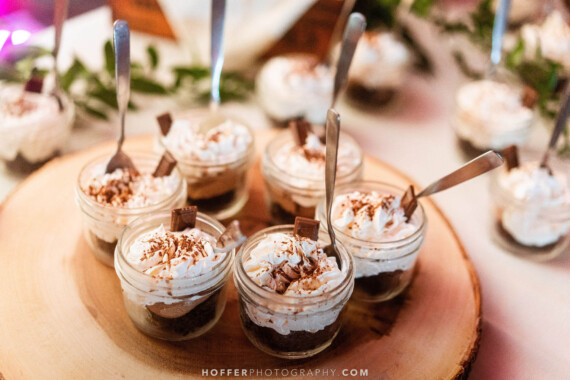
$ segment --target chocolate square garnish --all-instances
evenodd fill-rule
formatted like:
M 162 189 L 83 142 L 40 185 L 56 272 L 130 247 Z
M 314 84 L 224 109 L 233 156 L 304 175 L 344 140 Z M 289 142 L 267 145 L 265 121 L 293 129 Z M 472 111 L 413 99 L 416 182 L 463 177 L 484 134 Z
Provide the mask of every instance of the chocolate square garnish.
M 24 89 L 27 92 L 37 93 L 41 93 L 42 92 L 43 84 L 43 78 L 37 75 L 32 75 L 32 76 L 26 83 Z
M 402 197 L 401 202 L 401 206 L 404 210 L 405 217 L 409 220 L 417 207 L 417 199 L 415 195 L 414 189 L 411 184 L 407 189 Z
M 294 230 L 294 234 L 299 236 L 308 238 L 317 242 L 318 238 L 319 225 L 321 223 L 317 220 L 312 219 L 303 217 L 296 217 L 295 221 Z
M 538 100 L 538 92 L 533 88 L 527 85 L 525 85 L 523 89 L 522 98 L 522 103 L 526 108 L 533 109 L 536 104 Z
M 157 115 L 157 119 L 162 135 L 165 136 L 169 133 L 173 121 L 170 113 L 167 112 L 158 116 Z
M 310 123 L 303 118 L 297 118 L 289 121 L 289 127 L 293 135 L 295 141 L 298 146 L 303 146 L 305 143 L 308 136 L 312 131 L 312 127 Z
M 153 174 L 154 177 L 161 177 L 170 175 L 177 163 L 176 159 L 172 155 L 169 151 L 165 151 L 160 160 Z
M 518 149 L 516 145 L 511 145 L 507 147 L 501 152 L 501 153 L 506 163 L 508 171 L 519 166 L 518 151 Z
M 171 213 L 171 231 L 182 231 L 187 228 L 194 228 L 196 223 L 197 210 L 197 206 L 190 206 L 185 208 L 173 209 Z

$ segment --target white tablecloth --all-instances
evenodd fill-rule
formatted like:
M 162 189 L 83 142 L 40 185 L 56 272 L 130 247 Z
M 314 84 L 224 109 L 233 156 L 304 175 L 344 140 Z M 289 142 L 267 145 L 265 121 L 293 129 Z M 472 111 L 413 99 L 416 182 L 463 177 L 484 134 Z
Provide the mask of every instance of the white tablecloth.
M 483 330 L 480 351 L 471 373 L 471 379 L 570 379 L 570 251 L 549 263 L 535 263 L 518 258 L 501 250 L 490 241 L 489 230 L 491 222 L 489 207 L 488 178 L 482 177 L 433 197 L 455 228 L 477 270 L 481 282 L 483 307 Z M 411 176 L 419 185 L 424 185 L 464 163 L 450 126 L 454 91 L 464 79 L 455 67 L 444 40 L 426 24 L 418 23 L 415 27 L 424 45 L 428 46 L 437 68 L 435 77 L 412 77 L 404 89 L 400 100 L 386 109 L 371 113 L 355 109 L 341 101 L 338 108 L 342 118 L 343 129 L 353 135 L 367 153 L 393 165 Z M 101 67 L 103 41 L 111 36 L 111 18 L 108 8 L 102 8 L 69 21 L 65 29 L 61 55 L 63 67 L 69 63 L 75 54 L 93 67 Z M 142 110 L 127 116 L 128 135 L 156 133 L 155 115 L 166 110 L 180 110 L 185 107 L 178 99 L 137 97 Z M 114 138 L 118 130 L 116 120 L 109 123 L 89 120 L 76 130 L 66 151 L 74 151 Z M 156 42 L 165 67 L 177 61 L 179 48 L 175 43 L 134 32 L 132 40 L 132 59 L 141 58 L 147 43 Z M 241 119 L 247 119 L 254 129 L 269 128 L 270 124 L 253 101 L 244 105 L 239 103 L 224 105 L 226 112 L 240 114 Z M 8 192 L 23 179 L 12 175 L 0 168 L 0 199 L 4 199 Z M 546 144 L 547 132 L 538 126 L 533 133 L 532 146 L 541 147 Z M 52 31 L 49 29 L 35 37 L 37 43 L 52 46 Z

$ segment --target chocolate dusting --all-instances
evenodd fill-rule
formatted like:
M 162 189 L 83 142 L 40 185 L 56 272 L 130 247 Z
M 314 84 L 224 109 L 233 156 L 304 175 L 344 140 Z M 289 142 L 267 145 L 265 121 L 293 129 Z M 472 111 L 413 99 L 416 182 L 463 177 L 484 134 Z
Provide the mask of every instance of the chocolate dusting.
M 308 238 L 312 240 L 317 241 L 318 237 L 319 226 L 320 222 L 316 220 L 308 218 L 302 217 L 296 217 L 295 222 L 294 230 L 294 234 L 299 236 Z
M 172 155 L 169 151 L 165 151 L 158 164 L 153 174 L 154 177 L 160 177 L 169 176 L 172 172 L 177 163 L 176 159 Z
M 506 163 L 508 171 L 519 166 L 518 151 L 518 149 L 516 145 L 511 145 L 507 147 L 502 151 L 502 155 Z
M 298 146 L 303 146 L 306 142 L 308 136 L 312 131 L 312 125 L 302 117 L 300 118 L 293 119 L 289 121 L 289 127 L 293 135 L 295 141 Z
M 413 213 L 417 207 L 417 199 L 415 195 L 414 189 L 412 185 L 410 185 L 404 194 L 401 200 L 401 205 L 404 210 L 404 213 L 405 217 L 409 220 L 413 214 Z
M 105 186 L 97 186 L 91 185 L 86 189 L 86 193 L 97 200 L 98 202 L 106 204 L 112 204 L 125 205 L 134 194 L 130 184 L 140 175 L 136 169 L 122 169 L 123 172 L 121 177 L 117 179 L 110 179 Z
M 197 206 L 190 206 L 185 208 L 173 209 L 171 213 L 171 231 L 182 231 L 187 228 L 193 228 L 195 227 L 197 212 Z
M 167 112 L 158 116 L 157 115 L 157 119 L 162 135 L 165 136 L 169 133 L 173 121 L 170 113 Z
M 279 294 L 284 294 L 292 283 L 299 280 L 303 280 L 306 285 L 308 281 L 312 291 L 319 288 L 322 284 L 315 278 L 322 273 L 322 270 L 318 270 L 318 263 L 316 259 L 312 257 L 308 257 L 303 255 L 302 260 L 297 266 L 291 266 L 286 260 L 273 267 L 271 274 L 271 281 L 267 286 Z

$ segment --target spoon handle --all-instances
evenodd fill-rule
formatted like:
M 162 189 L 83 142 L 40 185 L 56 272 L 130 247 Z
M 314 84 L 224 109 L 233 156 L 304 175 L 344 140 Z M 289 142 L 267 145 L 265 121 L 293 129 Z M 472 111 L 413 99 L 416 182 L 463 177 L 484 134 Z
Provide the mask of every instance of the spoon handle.
M 355 50 L 359 39 L 363 33 L 366 27 L 366 20 L 362 14 L 354 12 L 350 15 L 347 24 L 344 34 L 337 66 L 334 83 L 333 96 L 331 106 L 333 108 L 335 104 L 340 91 L 346 83 L 348 73 Z
M 60 87 L 60 81 L 58 69 L 58 56 L 60 48 L 63 25 L 67 17 L 68 5 L 69 0 L 56 0 L 54 8 L 54 32 L 55 36 L 54 47 L 52 53 L 54 61 L 55 88 L 57 92 Z
M 331 213 L 336 176 L 337 159 L 340 129 L 340 117 L 337 111 L 332 108 L 330 108 L 327 113 L 326 124 L 326 159 L 325 172 L 326 200 L 327 219 L 328 231 L 331 238 L 331 244 L 334 244 L 335 239 L 331 219 Z
M 511 0 L 500 0 L 500 4 L 498 9 L 495 15 L 492 34 L 492 47 L 490 59 L 491 62 L 490 65 L 489 71 L 492 75 L 497 65 L 501 62 L 502 45 L 502 41 L 503 37 L 506 27 L 508 16 L 510 8 L 510 4 Z
M 569 115 L 570 107 L 570 81 L 566 84 L 564 92 L 561 99 L 561 107 L 557 116 L 555 126 L 550 139 L 549 144 L 545 153 L 542 158 L 541 163 L 541 167 L 546 167 L 549 153 L 556 145 L 558 139 L 565 127 L 567 119 Z
M 130 95 L 130 35 L 128 23 L 123 20 L 117 20 L 114 24 L 114 41 L 115 63 L 115 69 L 117 102 L 119 111 L 121 126 L 121 133 L 118 145 L 118 150 L 120 150 L 124 140 L 125 118 L 126 111 Z
M 211 110 L 215 111 L 218 107 L 220 103 L 220 94 L 219 90 L 221 73 L 224 60 L 224 51 L 223 46 L 224 26 L 226 2 L 225 0 L 212 0 L 211 27 L 211 82 L 210 105 Z
M 460 168 L 444 177 L 431 184 L 419 193 L 416 197 L 427 196 L 442 191 L 471 179 L 495 168 L 503 164 L 503 159 L 499 154 L 493 151 L 488 151 L 467 163 Z

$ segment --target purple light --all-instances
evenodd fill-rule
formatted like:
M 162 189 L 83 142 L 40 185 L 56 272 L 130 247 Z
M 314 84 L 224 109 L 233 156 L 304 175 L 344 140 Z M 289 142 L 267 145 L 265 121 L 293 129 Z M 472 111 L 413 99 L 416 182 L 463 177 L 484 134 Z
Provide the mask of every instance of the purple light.
M 29 31 L 21 29 L 12 32 L 11 41 L 14 46 L 23 44 L 24 43 L 30 38 L 31 34 Z
M 10 35 L 10 32 L 7 30 L 0 30 L 0 52 L 8 39 Z

